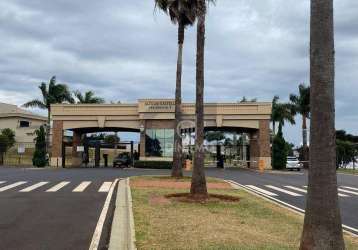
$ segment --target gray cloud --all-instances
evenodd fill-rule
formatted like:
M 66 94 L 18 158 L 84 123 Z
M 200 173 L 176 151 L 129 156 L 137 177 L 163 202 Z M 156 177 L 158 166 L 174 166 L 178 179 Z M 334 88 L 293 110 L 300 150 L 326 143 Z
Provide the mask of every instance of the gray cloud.
M 36 0 L 29 1 L 19 0 L 2 0 L 0 6 L 0 101 L 22 104 L 25 100 L 40 96 L 37 87 L 41 81 L 47 81 L 53 75 L 57 75 L 59 81 L 68 83 L 72 89 L 93 90 L 108 100 L 132 102 L 139 98 L 174 97 L 177 31 L 165 15 L 154 11 L 153 1 L 125 1 L 121 0 L 89 1 L 55 0 L 50 1 Z M 221 0 L 209 8 L 207 19 L 206 62 L 206 87 L 205 92 L 207 101 L 237 101 L 243 96 L 256 97 L 260 100 L 270 101 L 274 95 L 279 95 L 283 100 L 287 100 L 289 94 L 296 91 L 298 83 L 309 81 L 309 1 L 279 0 L 258 1 L 250 0 Z M 336 89 L 337 105 L 337 127 L 344 128 L 353 133 L 358 133 L 357 122 L 358 105 L 355 99 L 358 88 L 355 82 L 358 77 L 358 31 L 356 27 L 358 23 L 358 3 L 353 0 L 335 1 L 337 73 Z M 191 27 L 186 30 L 184 53 L 183 91 L 185 101 L 195 101 L 195 49 L 196 27 Z M 299 126 L 286 127 L 286 137 L 297 144 L 301 143 Z

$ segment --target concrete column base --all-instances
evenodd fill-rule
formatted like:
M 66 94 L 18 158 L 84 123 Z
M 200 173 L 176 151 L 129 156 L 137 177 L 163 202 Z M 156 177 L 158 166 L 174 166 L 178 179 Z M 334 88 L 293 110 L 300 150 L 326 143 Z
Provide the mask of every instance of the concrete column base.
M 72 162 L 71 167 L 73 168 L 80 167 L 82 163 L 82 158 L 80 157 L 72 157 Z
M 250 168 L 259 169 L 260 165 L 260 163 L 263 164 L 264 168 L 265 169 L 270 170 L 272 169 L 271 162 L 271 157 L 251 157 L 250 162 Z
M 58 167 L 58 168 L 62 167 L 62 157 L 51 157 L 50 160 L 50 166 L 53 167 Z

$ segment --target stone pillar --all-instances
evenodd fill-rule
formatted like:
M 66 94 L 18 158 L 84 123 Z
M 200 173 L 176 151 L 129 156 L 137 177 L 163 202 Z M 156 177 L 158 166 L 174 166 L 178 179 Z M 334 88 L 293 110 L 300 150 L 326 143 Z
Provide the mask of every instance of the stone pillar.
M 144 129 L 143 131 L 140 131 L 140 150 L 139 155 L 140 153 L 140 158 L 141 160 L 146 157 L 145 153 L 146 147 L 145 148 L 146 140 L 146 124 L 144 120 L 143 119 L 142 123 L 141 123 Z
M 62 165 L 62 154 L 63 134 L 63 121 L 58 120 L 54 120 L 53 122 L 52 135 L 52 149 L 50 162 L 50 166 L 55 167 L 61 167 Z
M 263 164 L 265 169 L 272 169 L 271 162 L 270 134 L 269 121 L 270 120 L 260 120 L 259 123 L 259 130 L 256 131 L 250 134 L 250 167 L 255 168 L 259 168 L 259 163 Z
M 81 133 L 77 132 L 78 131 L 73 131 L 72 151 L 72 167 L 80 167 L 82 162 L 81 152 L 77 152 L 77 147 L 81 145 Z

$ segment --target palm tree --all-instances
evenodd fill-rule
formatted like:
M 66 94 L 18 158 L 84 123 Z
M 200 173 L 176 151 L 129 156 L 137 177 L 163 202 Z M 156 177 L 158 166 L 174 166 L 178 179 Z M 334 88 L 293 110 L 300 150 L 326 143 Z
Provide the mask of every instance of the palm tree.
M 50 80 L 48 84 L 42 82 L 39 87 L 41 91 L 42 95 L 42 100 L 36 99 L 23 104 L 24 107 L 37 107 L 43 109 L 47 109 L 48 112 L 46 130 L 46 152 L 49 153 L 50 126 L 51 104 L 61 103 L 65 102 L 74 103 L 74 99 L 72 98 L 71 93 L 68 88 L 66 84 L 56 84 L 56 76 L 53 76 Z
M 253 103 L 257 102 L 257 98 L 253 98 L 249 100 L 246 96 L 243 96 L 241 100 L 240 99 L 239 103 Z
M 280 97 L 276 96 L 273 98 L 272 105 L 272 110 L 271 119 L 273 126 L 273 137 L 276 133 L 276 122 L 277 122 L 283 126 L 287 120 L 290 124 L 295 124 L 294 115 L 295 117 L 296 112 L 292 104 L 286 103 L 280 103 L 278 102 L 279 98 Z
M 345 249 L 343 237 L 337 187 L 336 164 L 335 119 L 334 81 L 335 71 L 334 41 L 333 0 L 311 0 L 311 25 L 310 72 L 311 93 L 310 97 L 311 111 L 310 138 L 310 168 L 308 176 L 308 190 L 303 231 L 301 241 L 300 249 L 304 250 L 308 249 L 313 250 L 319 249 L 332 250 L 341 250 Z
M 206 5 L 206 0 L 197 0 L 197 16 L 198 20 L 197 25 L 197 41 L 196 64 L 196 132 L 195 151 L 194 166 L 192 176 L 191 187 L 190 192 L 193 197 L 203 198 L 207 198 L 207 188 L 204 167 L 204 149 L 203 145 L 204 139 L 204 61 L 205 39 L 205 27 Z
M 88 91 L 83 94 L 79 91 L 78 90 L 74 92 L 74 96 L 76 97 L 78 101 L 76 102 L 79 104 L 101 104 L 105 102 L 106 101 L 102 98 L 95 96 L 93 92 L 92 91 Z
M 291 94 L 290 96 L 290 100 L 296 112 L 302 115 L 302 127 L 303 149 L 303 159 L 305 163 L 306 169 L 308 166 L 307 162 L 308 160 L 308 154 L 307 156 L 308 151 L 307 142 L 307 119 L 309 119 L 310 113 L 310 88 L 308 85 L 307 88 L 304 84 L 300 84 L 299 87 L 299 95 Z
M 183 48 L 185 32 L 185 28 L 194 24 L 196 17 L 196 1 L 192 0 L 155 0 L 155 6 L 163 11 L 168 14 L 170 18 L 173 23 L 178 25 L 178 47 L 177 66 L 176 77 L 175 100 L 175 128 L 179 128 L 177 127 L 180 126 L 181 116 L 181 102 L 182 104 L 181 91 L 182 65 Z M 173 158 L 172 177 L 179 178 L 183 176 L 182 167 L 182 140 L 181 135 L 177 129 L 174 135 L 174 151 Z

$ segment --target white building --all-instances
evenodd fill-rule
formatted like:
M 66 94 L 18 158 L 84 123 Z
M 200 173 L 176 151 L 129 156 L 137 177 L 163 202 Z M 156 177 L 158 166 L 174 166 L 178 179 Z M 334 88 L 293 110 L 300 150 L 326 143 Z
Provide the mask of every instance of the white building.
M 11 129 L 15 132 L 16 138 L 16 143 L 26 145 L 24 146 L 28 148 L 34 146 L 35 130 L 41 126 L 46 124 L 47 118 L 30 112 L 26 110 L 20 108 L 15 105 L 3 103 L 0 103 L 0 130 L 7 128 Z

